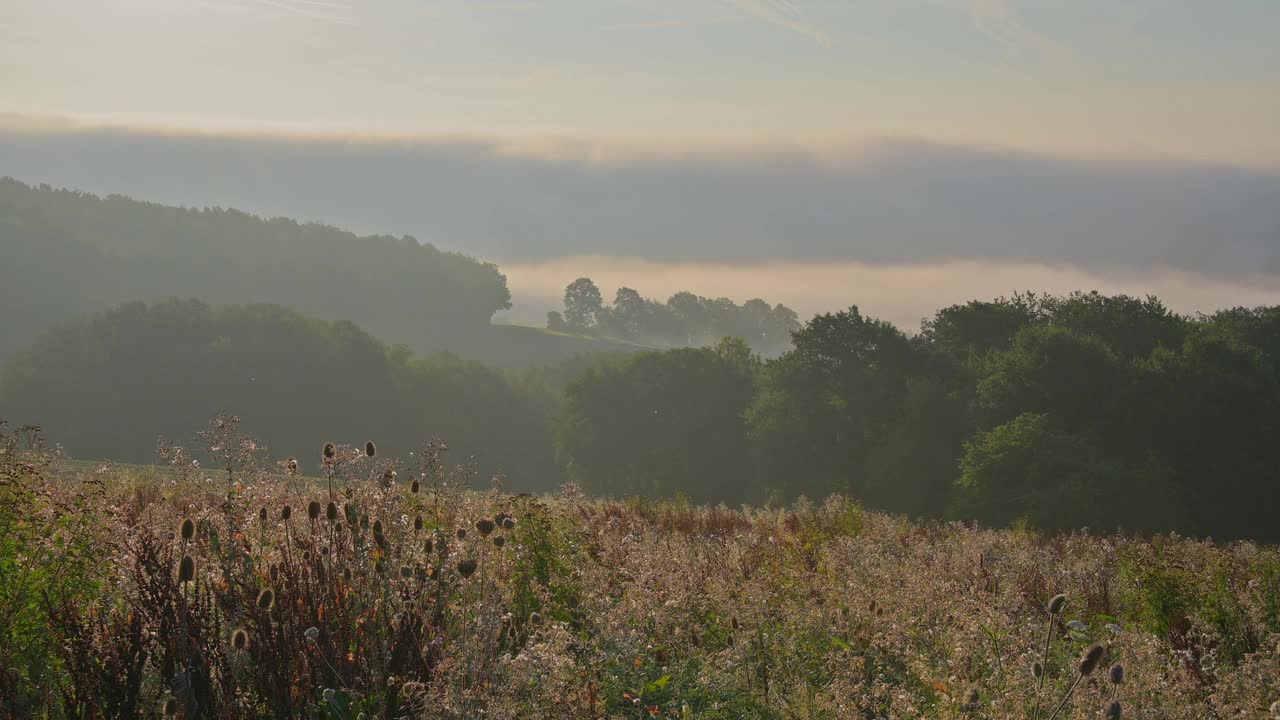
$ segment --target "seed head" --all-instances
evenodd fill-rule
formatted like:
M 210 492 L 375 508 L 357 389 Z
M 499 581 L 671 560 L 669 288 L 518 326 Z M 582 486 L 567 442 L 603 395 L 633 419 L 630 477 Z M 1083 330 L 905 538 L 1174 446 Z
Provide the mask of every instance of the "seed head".
M 373 441 L 367 441 L 365 445 L 365 455 L 370 458 L 374 457 L 376 453 L 376 447 Z
M 496 547 L 500 548 L 505 545 L 505 537 L 501 535 L 493 537 L 493 543 Z
M 259 593 L 256 599 L 256 606 L 260 609 L 269 610 L 273 607 L 275 599 L 274 592 L 271 588 L 266 588 Z
M 289 475 L 296 475 L 299 467 L 297 459 L 293 457 L 289 457 L 286 462 L 286 470 Z
M 457 538 L 461 540 L 466 538 L 467 532 L 465 528 L 458 528 L 457 533 Z
M 317 642 L 319 637 L 320 632 L 318 628 L 314 626 L 307 629 L 304 633 L 304 637 L 308 642 L 313 643 Z
M 1094 645 L 1087 649 L 1080 659 L 1078 669 L 1081 675 L 1090 675 L 1097 667 L 1105 655 L 1105 649 L 1100 645 Z
M 331 463 L 336 457 L 336 446 L 332 443 L 326 443 L 323 447 L 322 453 L 325 464 Z
M 423 519 L 421 515 L 416 515 L 414 522 L 414 527 L 415 531 L 420 531 L 423 529 L 424 523 Z
M 513 529 L 515 525 L 515 521 L 514 518 L 508 516 L 502 520 L 501 524 L 504 529 L 509 530 Z
M 267 521 L 268 515 L 267 511 L 265 507 L 260 508 L 259 514 L 259 518 L 260 522 L 264 523 Z
M 312 520 L 316 520 L 320 516 L 321 510 L 321 504 L 317 501 L 313 500 L 308 505 L 308 517 Z
M 235 630 L 232 636 L 232 647 L 238 651 L 243 651 L 247 649 L 249 640 L 247 632 L 242 628 L 240 628 Z
M 478 521 L 477 521 L 475 526 L 480 533 L 482 537 L 487 537 L 496 527 L 494 522 L 488 518 L 484 518 Z
M 286 521 L 290 519 L 292 511 L 290 505 L 284 505 L 281 510 L 281 519 Z
M 336 522 L 338 515 L 338 509 L 334 501 L 330 501 L 326 508 L 326 517 L 329 522 Z
M 1031 669 L 1032 678 L 1038 679 L 1042 677 L 1044 673 L 1044 667 L 1041 661 L 1036 661 L 1032 662 Z
M 189 518 L 187 518 L 182 521 L 180 528 L 180 536 L 184 541 L 188 541 L 193 538 L 195 530 L 194 522 Z
M 336 694 L 334 689 L 330 688 L 324 688 L 322 695 L 323 699 L 327 702 L 332 702 L 334 699 Z
M 179 583 L 186 583 L 194 580 L 195 568 L 195 560 L 189 555 L 184 555 L 180 561 L 179 572 Z
M 542 621 L 542 616 L 539 612 L 535 611 L 530 614 L 529 623 L 532 625 L 539 625 Z
M 1115 685 L 1122 684 L 1124 681 L 1125 673 L 1123 665 L 1117 663 L 1111 666 L 1108 673 L 1108 677 L 1110 682 Z
M 170 696 L 165 699 L 162 710 L 164 717 L 172 717 L 176 716 L 179 710 L 179 702 L 176 697 Z
M 1106 708 L 1105 717 L 1109 720 L 1120 720 L 1122 713 L 1122 708 L 1119 701 L 1115 700 Z
M 1057 594 L 1048 602 L 1047 607 L 1049 614 L 1054 615 L 1060 614 L 1068 600 L 1065 594 Z
M 413 567 L 407 566 L 400 566 L 400 573 L 401 577 L 407 579 L 412 577 L 414 573 Z
M 420 489 L 420 484 L 418 479 L 414 479 L 410 485 L 410 489 L 411 493 L 415 494 L 419 493 Z
M 434 544 L 432 539 L 428 538 L 428 539 L 424 541 L 424 553 L 429 554 L 433 552 L 433 548 Z
M 476 570 L 478 566 L 477 561 L 473 559 L 466 559 L 458 562 L 457 567 L 458 572 L 464 579 L 470 577 Z

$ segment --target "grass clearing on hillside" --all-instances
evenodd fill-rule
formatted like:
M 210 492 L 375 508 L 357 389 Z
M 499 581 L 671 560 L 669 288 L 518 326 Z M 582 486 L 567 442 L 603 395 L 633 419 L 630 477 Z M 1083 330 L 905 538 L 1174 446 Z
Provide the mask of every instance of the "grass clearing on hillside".
M 865 511 L 840 496 L 787 509 L 702 507 L 676 502 L 594 500 L 569 489 L 552 498 L 472 491 L 467 470 L 444 464 L 435 445 L 402 462 L 382 458 L 374 448 L 340 446 L 299 464 L 318 479 L 288 475 L 237 431 L 234 418 L 219 418 L 205 435 L 202 468 L 184 448 L 165 448 L 166 469 L 64 466 L 30 434 L 4 428 L 0 459 L 0 717 L 184 717 L 445 718 L 716 718 L 1095 718 L 1115 710 L 1136 718 L 1266 717 L 1280 694 L 1280 551 L 1247 543 L 1225 546 L 1168 536 L 1144 539 L 919 524 Z

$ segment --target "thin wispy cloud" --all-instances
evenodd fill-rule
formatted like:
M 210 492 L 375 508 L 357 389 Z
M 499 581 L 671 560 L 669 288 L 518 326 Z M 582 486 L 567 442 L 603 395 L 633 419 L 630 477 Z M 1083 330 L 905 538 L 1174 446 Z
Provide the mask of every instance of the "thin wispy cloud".
M 1059 43 L 1045 35 L 1028 27 L 1021 19 L 1013 6 L 1013 0 L 968 0 L 967 9 L 974 27 L 1003 45 L 1011 56 L 1030 51 L 1058 59 L 1066 58 L 1069 54 L 1066 48 Z
M 724 0 L 730 5 L 743 13 L 762 21 L 808 38 L 824 48 L 830 48 L 832 42 L 829 34 L 806 20 L 798 7 L 788 0 Z

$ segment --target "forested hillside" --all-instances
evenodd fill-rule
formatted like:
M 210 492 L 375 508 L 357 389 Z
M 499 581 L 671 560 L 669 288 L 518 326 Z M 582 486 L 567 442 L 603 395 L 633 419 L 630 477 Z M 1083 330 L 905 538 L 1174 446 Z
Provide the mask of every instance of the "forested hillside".
M 1221 538 L 1280 539 L 1274 517 L 1280 492 L 1280 308 L 1233 309 L 1210 316 L 1180 317 L 1153 298 L 1078 294 L 971 302 L 939 310 L 914 336 L 856 309 L 816 316 L 794 334 L 794 348 L 771 361 L 760 358 L 741 339 L 725 339 L 714 347 L 591 355 L 514 375 L 446 356 L 425 357 L 385 346 L 349 323 L 318 322 L 276 306 L 213 308 L 196 300 L 127 305 L 61 327 L 13 358 L 0 374 L 0 406 L 9 417 L 38 423 L 74 457 L 149 461 L 158 435 L 186 438 L 216 412 L 234 412 L 279 455 L 314 456 L 316 436 L 354 444 L 372 436 L 397 453 L 435 437 L 449 442 L 459 463 L 477 453 L 483 474 L 506 472 L 510 487 L 549 490 L 569 479 L 600 495 L 686 496 L 705 503 L 784 502 L 844 493 L 875 509 L 928 518 L 974 519 L 997 526 L 1024 521 L 1038 528 L 1184 532 Z
M 410 237 L 358 236 L 336 228 L 279 218 L 267 220 L 235 210 L 167 207 L 114 195 L 103 197 L 0 178 L 0 325 L 0 359 L 25 344 L 50 323 L 121 302 L 191 296 L 215 304 L 273 303 L 287 306 L 312 317 L 353 321 L 387 342 L 408 344 L 418 350 L 452 349 L 488 339 L 492 314 L 509 306 L 510 298 L 505 279 L 493 265 L 446 252 Z

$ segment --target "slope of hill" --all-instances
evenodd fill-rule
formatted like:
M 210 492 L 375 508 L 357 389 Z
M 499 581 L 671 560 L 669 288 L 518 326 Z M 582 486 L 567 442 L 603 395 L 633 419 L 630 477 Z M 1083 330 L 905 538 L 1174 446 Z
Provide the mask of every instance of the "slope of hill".
M 314 317 L 355 322 L 381 339 L 421 350 L 447 349 L 455 340 L 486 335 L 492 313 L 510 306 L 505 279 L 494 265 L 440 250 L 409 237 L 359 236 L 336 228 L 284 219 L 265 219 L 234 210 L 167 207 L 114 195 L 102 197 L 0 178 L 0 322 L 8 329 L 0 338 L 0 358 L 7 356 L 52 322 L 121 302 L 191 296 L 215 304 L 271 303 L 287 306 Z

